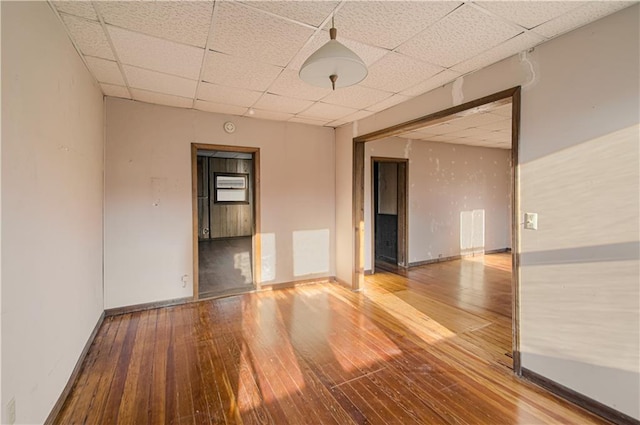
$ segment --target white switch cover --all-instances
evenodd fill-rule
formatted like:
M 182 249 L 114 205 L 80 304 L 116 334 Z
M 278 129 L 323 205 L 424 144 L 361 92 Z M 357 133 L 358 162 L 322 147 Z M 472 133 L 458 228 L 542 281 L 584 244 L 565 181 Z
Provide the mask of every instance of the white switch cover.
M 524 227 L 525 229 L 536 230 L 538 229 L 538 214 L 536 213 L 525 213 L 524 216 Z

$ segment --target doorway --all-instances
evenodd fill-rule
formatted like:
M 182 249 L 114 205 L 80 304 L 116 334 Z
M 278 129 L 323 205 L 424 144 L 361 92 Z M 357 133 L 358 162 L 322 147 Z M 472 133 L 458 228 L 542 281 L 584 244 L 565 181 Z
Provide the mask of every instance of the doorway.
M 392 271 L 397 271 L 399 267 L 407 267 L 407 200 L 408 187 L 407 168 L 408 160 L 393 158 L 371 157 L 372 203 L 372 233 L 373 239 L 372 244 L 372 274 L 377 269 Z
M 511 268 L 510 290 L 511 300 L 511 337 L 513 369 L 516 374 L 521 375 L 519 329 L 519 264 L 518 260 L 519 244 L 519 182 L 518 149 L 520 113 L 520 86 L 507 90 L 412 120 L 354 138 L 353 143 L 353 207 L 354 249 L 353 290 L 360 290 L 364 287 L 365 265 L 365 212 L 364 208 L 365 166 L 365 143 L 373 141 L 414 132 L 419 132 L 422 128 L 448 122 L 457 118 L 462 118 L 468 115 L 485 112 L 486 108 L 493 108 L 508 104 L 512 105 L 508 124 L 510 128 L 511 166 Z
M 247 292 L 256 289 L 258 280 L 256 263 L 258 243 L 257 236 L 259 203 L 257 177 L 259 154 L 258 149 L 213 145 L 194 145 L 192 150 L 193 199 L 194 221 L 194 299 L 210 298 Z

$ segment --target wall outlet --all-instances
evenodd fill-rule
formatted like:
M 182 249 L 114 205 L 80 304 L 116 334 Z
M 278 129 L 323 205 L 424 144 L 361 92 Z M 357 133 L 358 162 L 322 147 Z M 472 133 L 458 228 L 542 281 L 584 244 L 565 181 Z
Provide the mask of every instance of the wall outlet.
M 536 213 L 525 213 L 524 216 L 524 228 L 526 229 L 533 230 L 537 230 L 538 228 L 538 214 Z
M 185 274 L 186 275 L 183 275 L 181 279 L 183 289 L 187 284 L 188 283 L 189 275 Z
M 11 425 L 15 424 L 16 418 L 16 409 L 15 398 L 11 398 L 7 404 L 7 425 Z

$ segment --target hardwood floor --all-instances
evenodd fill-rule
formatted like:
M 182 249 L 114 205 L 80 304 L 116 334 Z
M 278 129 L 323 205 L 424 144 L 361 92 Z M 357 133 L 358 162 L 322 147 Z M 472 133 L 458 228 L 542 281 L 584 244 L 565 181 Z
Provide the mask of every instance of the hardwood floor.
M 239 423 L 306 424 L 509 424 L 568 423 L 608 423 L 518 378 L 497 358 L 505 348 L 500 326 L 486 334 L 495 334 L 498 341 L 477 345 L 478 332 L 495 325 L 493 321 L 506 314 L 504 296 L 482 297 L 482 285 L 494 285 L 491 278 L 506 273 L 499 264 L 494 265 L 473 259 L 411 270 L 406 277 L 384 273 L 368 277 L 364 290 L 357 294 L 335 284 L 318 284 L 218 299 L 107 318 L 85 360 L 84 368 L 55 423 L 110 424 L 114 423 L 221 424 Z

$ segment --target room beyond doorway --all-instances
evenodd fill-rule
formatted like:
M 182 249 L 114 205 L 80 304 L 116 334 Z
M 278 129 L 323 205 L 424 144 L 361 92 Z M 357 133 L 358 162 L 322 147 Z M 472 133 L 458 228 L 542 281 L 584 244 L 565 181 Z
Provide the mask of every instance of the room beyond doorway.
M 256 182 L 259 169 L 259 149 L 214 145 L 194 145 L 192 147 L 192 155 L 194 247 L 194 299 L 208 298 L 242 293 L 254 290 L 259 278 L 258 274 L 259 244 L 257 240 L 259 225 L 259 188 Z

